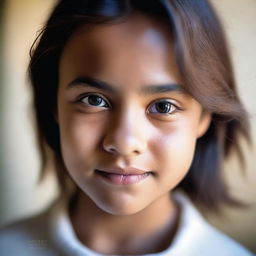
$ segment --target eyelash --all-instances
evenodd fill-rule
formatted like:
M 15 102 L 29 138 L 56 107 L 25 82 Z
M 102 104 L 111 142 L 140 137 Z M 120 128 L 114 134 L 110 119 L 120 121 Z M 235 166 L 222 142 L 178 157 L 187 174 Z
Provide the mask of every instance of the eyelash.
M 181 109 L 181 108 L 167 99 L 162 99 L 155 101 L 149 105 L 148 110 L 147 108 L 147 113 L 150 113 L 164 115 L 170 115 Z M 111 106 L 105 98 L 95 93 L 91 93 L 91 94 L 82 95 L 78 100 L 79 103 L 84 104 L 90 107 L 95 107 L 107 109 L 107 108 L 111 108 Z M 90 96 L 93 97 L 97 96 L 96 97 L 101 100 L 100 101 L 99 104 L 105 103 L 101 106 L 94 105 L 88 102 Z M 168 112 L 162 112 L 162 113 L 157 111 L 157 108 L 156 104 L 161 104 L 163 105 L 157 106 L 160 107 L 164 107 L 164 105 L 163 104 L 166 104 L 165 107 L 169 108 L 168 109 Z M 149 108 L 155 108 L 155 110 L 151 112 L 150 112 Z M 86 103 L 84 102 L 83 102 L 86 97 L 88 99 Z M 96 99 L 97 98 L 93 99 L 96 100 Z M 174 111 L 173 109 L 174 107 Z
M 95 93 L 90 93 L 92 94 L 81 95 L 78 100 L 78 102 L 88 106 L 95 107 L 99 107 L 110 108 L 110 105 L 105 98 L 100 95 L 99 95 Z M 103 100 L 105 102 L 104 106 L 99 106 L 93 105 L 88 102 L 86 103 L 82 101 L 86 98 L 89 98 L 91 96 L 95 96 L 101 99 L 101 103 L 100 101 L 101 104 Z
M 159 99 L 161 100 L 157 100 L 150 104 L 148 110 L 147 108 L 147 113 L 150 113 L 164 115 L 171 115 L 175 113 L 177 111 L 182 109 L 180 108 L 175 104 L 170 101 L 171 100 L 165 99 Z M 156 104 L 160 104 L 162 105 L 158 105 L 158 107 L 165 106 L 163 105 L 164 103 L 166 108 L 167 105 L 168 111 L 166 112 L 159 112 L 158 113 L 157 108 Z M 150 112 L 149 110 L 150 108 L 154 108 L 155 110 L 154 112 Z

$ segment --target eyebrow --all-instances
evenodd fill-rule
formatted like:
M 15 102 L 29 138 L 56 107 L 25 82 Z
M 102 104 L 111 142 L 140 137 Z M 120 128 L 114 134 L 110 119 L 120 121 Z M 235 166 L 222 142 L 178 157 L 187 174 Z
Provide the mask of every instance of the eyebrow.
M 149 94 L 155 94 L 169 92 L 176 91 L 181 92 L 185 92 L 183 88 L 179 85 L 174 83 L 172 83 L 168 84 L 153 85 L 142 87 L 141 90 L 142 94 L 148 95 Z
M 117 89 L 113 86 L 101 80 L 86 76 L 76 78 L 67 85 L 67 89 L 73 88 L 84 87 L 92 87 L 103 90 L 107 92 L 117 93 Z M 146 95 L 161 93 L 175 91 L 181 92 L 185 93 L 184 89 L 179 84 L 173 83 L 169 83 L 165 84 L 145 86 L 144 86 L 140 89 L 140 93 Z
M 101 80 L 90 77 L 84 76 L 83 77 L 79 77 L 70 82 L 67 86 L 68 90 L 70 88 L 84 87 L 88 87 L 88 86 L 103 90 L 109 92 L 114 92 L 117 90 L 112 87 L 112 86 L 105 82 Z

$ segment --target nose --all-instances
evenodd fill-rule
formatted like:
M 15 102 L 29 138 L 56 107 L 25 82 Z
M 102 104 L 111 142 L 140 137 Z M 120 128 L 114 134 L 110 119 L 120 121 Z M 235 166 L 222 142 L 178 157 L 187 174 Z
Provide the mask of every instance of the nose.
M 103 146 L 104 150 L 110 153 L 126 157 L 143 154 L 147 148 L 147 142 L 145 128 L 143 132 L 143 127 L 142 122 L 138 122 L 138 116 L 135 111 L 130 110 L 125 113 L 121 114 L 119 118 L 114 118 L 111 123 L 108 127 L 105 136 L 103 140 Z

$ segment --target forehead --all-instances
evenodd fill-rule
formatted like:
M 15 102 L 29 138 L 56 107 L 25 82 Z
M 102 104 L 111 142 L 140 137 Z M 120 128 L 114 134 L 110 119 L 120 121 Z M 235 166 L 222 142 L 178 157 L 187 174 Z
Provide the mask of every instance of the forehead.
M 173 58 L 172 40 L 170 27 L 167 22 L 139 13 L 134 13 L 124 21 L 122 21 L 112 24 L 84 25 L 75 32 L 68 41 L 64 48 L 60 62 L 60 71 L 65 70 L 65 76 L 69 75 L 83 75 L 86 71 L 89 75 L 106 74 L 112 77 L 124 79 L 124 74 L 128 71 L 134 75 L 143 74 L 145 70 L 152 71 L 155 77 L 160 76 L 168 76 L 169 71 L 177 76 L 178 72 Z
M 122 41 L 122 45 L 125 42 L 130 45 L 134 42 L 140 43 L 142 45 L 149 42 L 153 45 L 157 45 L 161 47 L 166 47 L 166 41 L 171 42 L 171 34 L 170 27 L 166 22 L 159 18 L 152 17 L 148 15 L 136 12 L 123 20 L 117 21 L 114 23 L 110 23 L 94 25 L 84 25 L 73 34 L 69 41 L 67 45 L 74 44 L 75 39 L 78 37 L 86 36 L 87 45 L 92 45 L 96 47 L 102 47 L 103 45 L 108 48 L 114 44 L 117 44 Z

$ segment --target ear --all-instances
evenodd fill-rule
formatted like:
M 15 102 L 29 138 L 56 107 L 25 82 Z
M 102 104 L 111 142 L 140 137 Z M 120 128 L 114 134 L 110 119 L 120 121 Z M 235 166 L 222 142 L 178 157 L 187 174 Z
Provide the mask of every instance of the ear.
M 211 118 L 211 114 L 204 111 L 203 111 L 200 118 L 198 129 L 197 138 L 199 138 L 205 134 L 209 127 L 212 119 Z

